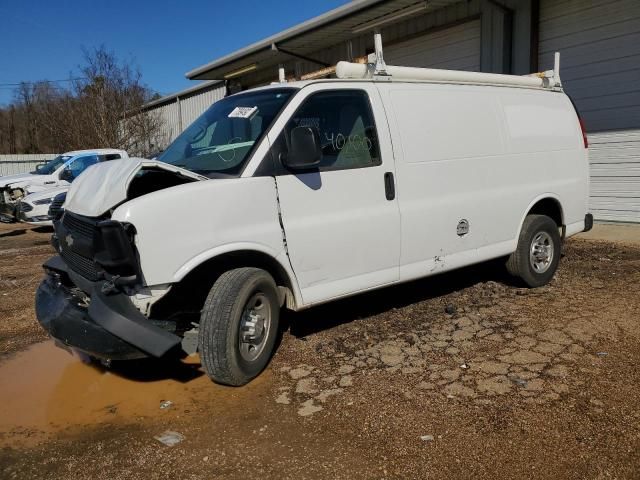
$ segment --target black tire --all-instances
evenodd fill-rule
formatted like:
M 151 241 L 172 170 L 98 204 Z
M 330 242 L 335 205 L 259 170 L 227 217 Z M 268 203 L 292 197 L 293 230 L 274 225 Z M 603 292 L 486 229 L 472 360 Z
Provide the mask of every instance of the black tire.
M 519 278 L 523 283 L 529 287 L 538 287 L 546 284 L 550 282 L 557 269 L 561 254 L 561 240 L 557 225 L 550 217 L 543 215 L 532 215 L 527 216 L 524 221 L 519 238 L 516 251 L 508 258 L 506 265 L 508 272 L 515 277 Z M 550 261 L 543 271 L 536 269 L 533 264 L 535 262 L 530 258 L 530 254 L 534 240 L 538 238 L 541 234 L 552 247 Z
M 208 376 L 215 382 L 227 385 L 238 386 L 246 384 L 263 371 L 272 356 L 278 332 L 279 314 L 279 307 L 277 286 L 269 273 L 257 268 L 244 267 L 228 271 L 222 274 L 212 286 L 202 311 L 199 329 L 198 345 L 202 364 Z M 264 334 L 259 352 L 254 349 L 255 359 L 246 359 L 241 349 L 249 344 L 241 344 L 241 326 L 247 314 L 245 306 L 259 297 L 260 308 L 268 308 L 270 318 L 269 327 Z

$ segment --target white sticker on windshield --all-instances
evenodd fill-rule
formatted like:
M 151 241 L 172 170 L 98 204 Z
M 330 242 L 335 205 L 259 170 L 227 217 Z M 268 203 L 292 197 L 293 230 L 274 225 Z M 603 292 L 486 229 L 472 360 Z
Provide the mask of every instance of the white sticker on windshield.
M 258 110 L 258 106 L 250 107 L 242 107 L 238 106 L 229 113 L 228 118 L 241 118 L 250 119 L 256 114 Z

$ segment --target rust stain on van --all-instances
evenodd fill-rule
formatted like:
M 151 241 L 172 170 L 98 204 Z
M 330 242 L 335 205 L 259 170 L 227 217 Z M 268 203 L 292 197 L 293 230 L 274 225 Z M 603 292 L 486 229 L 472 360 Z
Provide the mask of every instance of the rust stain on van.
M 192 356 L 181 362 L 176 361 L 172 363 L 153 361 L 125 365 L 126 370 L 111 370 L 87 363 L 77 356 L 55 346 L 51 340 L 33 346 L 0 364 L 0 447 L 19 444 L 28 445 L 36 444 L 63 430 L 72 432 L 74 428 L 107 423 L 162 419 L 164 415 L 179 415 L 203 402 L 217 410 L 223 410 L 239 402 L 250 402 L 256 390 L 263 390 L 271 375 L 263 375 L 248 386 L 241 389 L 221 386 L 212 383 L 202 370 L 197 356 Z M 160 408 L 161 403 L 167 400 L 171 402 L 170 408 Z

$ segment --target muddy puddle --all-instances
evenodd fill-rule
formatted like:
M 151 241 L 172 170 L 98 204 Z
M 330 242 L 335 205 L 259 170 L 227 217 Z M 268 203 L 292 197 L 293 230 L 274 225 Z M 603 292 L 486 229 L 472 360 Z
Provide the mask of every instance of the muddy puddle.
M 152 421 L 179 417 L 204 402 L 214 412 L 221 413 L 239 402 L 249 402 L 259 390 L 261 395 L 272 377 L 266 372 L 248 386 L 240 388 L 222 387 L 211 382 L 201 369 L 197 355 L 181 361 L 167 362 L 149 361 L 131 362 L 108 369 L 87 362 L 81 358 L 55 346 L 51 340 L 35 345 L 0 363 L 0 446 L 34 445 L 59 432 L 71 433 L 84 427 L 106 423 Z

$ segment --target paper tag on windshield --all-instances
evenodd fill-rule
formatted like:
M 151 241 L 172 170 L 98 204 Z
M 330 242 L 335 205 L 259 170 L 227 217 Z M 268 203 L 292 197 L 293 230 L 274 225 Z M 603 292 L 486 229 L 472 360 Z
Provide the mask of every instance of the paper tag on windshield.
M 250 107 L 239 107 L 241 106 L 235 108 L 229 113 L 228 118 L 241 118 L 250 119 L 256 114 L 258 110 L 258 106 Z

